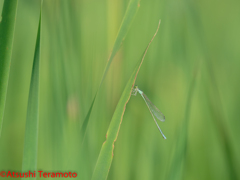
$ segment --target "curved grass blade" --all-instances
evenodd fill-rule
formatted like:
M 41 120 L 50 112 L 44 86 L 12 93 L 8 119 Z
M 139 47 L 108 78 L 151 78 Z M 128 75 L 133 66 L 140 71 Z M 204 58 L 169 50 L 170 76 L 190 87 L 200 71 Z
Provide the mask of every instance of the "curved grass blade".
M 157 30 L 152 39 L 149 43 L 145 51 L 141 60 L 137 65 L 132 74 L 127 84 L 126 85 L 121 97 L 116 108 L 114 113 L 106 135 L 106 140 L 103 144 L 98 158 L 92 178 L 92 180 L 106 180 L 109 172 L 113 157 L 114 144 L 117 139 L 120 128 L 125 110 L 128 102 L 131 96 L 134 85 L 139 71 L 146 54 L 148 49 L 158 30 L 159 28 L 160 22 L 159 20 L 159 24 Z
M 11 61 L 13 42 L 14 33 L 16 18 L 17 6 L 18 0 L 5 0 L 4 2 L 1 20 L 0 25 L 0 136 L 1 138 L 1 133 L 4 113 L 7 90 L 9 75 Z
M 196 84 L 196 79 L 198 72 L 198 68 L 194 73 L 194 75 L 192 81 L 190 85 L 189 92 L 187 99 L 185 113 L 185 118 L 181 128 L 182 128 L 178 135 L 178 138 L 176 143 L 175 152 L 173 159 L 173 160 L 171 163 L 170 169 L 167 180 L 178 180 L 182 179 L 182 169 L 184 164 L 187 146 L 188 128 L 188 124 L 189 124 L 191 108 L 192 100 Z
M 40 12 L 39 24 L 36 43 L 34 57 L 32 71 L 30 86 L 28 103 L 27 114 L 26 122 L 25 135 L 24 146 L 23 159 L 22 170 L 23 172 L 27 172 L 29 171 L 33 172 L 37 170 L 37 160 L 38 138 L 38 130 L 39 108 L 39 69 L 40 53 L 41 21 L 41 9 Z M 33 177 L 32 177 L 29 179 L 37 179 Z M 41 1 L 41 8 L 42 6 L 42 2 L 44 1 Z
M 114 57 L 120 48 L 122 43 L 124 40 L 130 27 L 132 22 L 139 7 L 139 4 L 140 0 L 130 0 L 128 7 L 125 14 L 120 28 L 116 39 L 111 53 L 106 65 L 101 81 L 90 107 L 86 117 L 83 123 L 81 130 L 82 136 L 82 141 L 84 137 L 90 117 L 91 113 L 95 100 L 103 81 L 104 80 L 107 73 L 110 65 Z
M 238 179 L 238 172 L 235 164 L 236 164 L 234 148 L 230 141 L 232 141 L 230 135 L 229 131 L 226 127 L 225 122 L 227 119 L 222 101 L 222 98 L 221 98 L 219 89 L 214 72 L 214 70 L 210 61 L 206 61 L 207 65 L 207 70 L 209 74 L 209 78 L 208 79 L 211 85 L 212 85 L 211 88 L 207 87 L 207 94 L 209 103 L 208 103 L 212 118 L 211 119 L 216 127 L 219 136 L 222 143 L 223 150 L 224 150 L 227 162 L 227 165 L 229 173 L 229 179 L 233 180 Z
M 207 42 L 204 35 L 203 34 L 202 27 L 202 22 L 197 9 L 192 5 L 188 3 L 187 2 L 188 6 L 187 9 L 188 17 L 190 17 L 190 21 L 193 25 L 191 26 L 193 27 L 195 32 L 196 32 L 197 41 L 200 45 L 201 50 L 204 55 L 205 53 L 205 58 L 204 58 L 206 66 L 206 70 L 208 73 L 208 79 L 211 85 L 212 89 L 208 87 L 207 88 L 208 93 L 207 94 L 209 102 L 209 107 L 211 111 L 213 118 L 211 118 L 211 119 L 217 128 L 219 132 L 219 136 L 222 142 L 223 148 L 225 152 L 227 163 L 226 167 L 228 167 L 229 175 L 230 179 L 234 180 L 239 178 L 238 175 L 238 169 L 237 169 L 233 144 L 229 143 L 231 142 L 230 134 L 227 129 L 225 123 L 227 120 L 219 90 L 219 87 L 217 83 L 212 62 L 210 56 L 208 49 L 209 49 L 206 42 Z

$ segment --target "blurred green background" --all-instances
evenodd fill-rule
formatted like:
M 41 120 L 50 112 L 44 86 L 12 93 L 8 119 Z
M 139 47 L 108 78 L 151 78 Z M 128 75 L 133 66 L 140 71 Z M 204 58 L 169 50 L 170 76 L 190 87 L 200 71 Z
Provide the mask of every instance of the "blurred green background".
M 57 171 L 74 171 L 78 173 L 78 179 L 91 179 L 92 174 L 113 113 L 125 86 L 135 66 L 156 30 L 159 18 L 161 21 L 160 29 L 147 54 L 138 76 L 136 84 L 163 113 L 167 120 L 159 124 L 168 140 L 163 139 L 156 126 L 146 105 L 140 95 L 132 96 L 126 108 L 118 138 L 115 144 L 113 160 L 108 179 L 115 180 L 178 179 L 195 180 L 210 180 L 240 179 L 240 119 L 239 115 L 240 99 L 240 1 L 232 0 L 208 1 L 172 0 L 166 1 L 154 0 L 150 1 L 141 0 L 139 9 L 120 50 L 115 57 L 112 63 L 94 104 L 87 131 L 83 144 L 80 140 L 82 124 L 86 116 L 98 87 L 108 58 L 111 51 L 128 4 L 129 0 L 116 1 L 106 0 L 45 0 L 43 4 L 42 35 L 40 69 L 40 107 L 38 157 L 38 169 L 48 172 Z M 29 91 L 32 64 L 36 39 L 40 6 L 40 1 L 26 0 L 19 0 L 18 5 L 9 83 L 3 127 L 0 142 L 0 170 L 21 171 L 28 95 Z M 185 144 L 181 142 L 181 137 L 186 133 Z M 4 1 L 0 0 L 0 14 Z

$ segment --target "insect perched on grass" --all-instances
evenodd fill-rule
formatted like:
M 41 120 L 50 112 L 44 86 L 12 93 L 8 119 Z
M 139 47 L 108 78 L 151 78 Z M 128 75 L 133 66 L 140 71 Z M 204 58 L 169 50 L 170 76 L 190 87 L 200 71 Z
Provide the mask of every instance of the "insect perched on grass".
M 132 91 L 132 95 L 137 95 L 137 91 L 141 95 L 145 102 L 155 122 L 158 128 L 164 139 L 166 139 L 166 136 L 164 135 L 157 122 L 155 119 L 156 116 L 157 118 L 158 119 L 163 122 L 165 121 L 165 117 L 161 112 L 148 98 L 143 92 L 143 91 L 140 90 L 137 85 L 135 85 Z

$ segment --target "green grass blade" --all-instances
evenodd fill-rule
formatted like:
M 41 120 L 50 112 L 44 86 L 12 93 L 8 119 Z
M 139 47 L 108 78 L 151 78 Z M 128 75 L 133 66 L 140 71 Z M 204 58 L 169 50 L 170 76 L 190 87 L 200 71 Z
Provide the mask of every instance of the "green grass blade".
M 1 138 L 1 133 L 4 113 L 7 90 L 9 75 L 11 60 L 13 43 L 13 39 L 15 26 L 16 18 L 17 6 L 18 0 L 14 0 L 8 1 L 10 0 L 5 0 L 4 2 L 2 14 L 2 19 L 0 23 L 0 136 Z
M 209 109 L 211 110 L 211 114 L 212 118 L 211 119 L 216 127 L 217 130 L 221 141 L 222 146 L 226 157 L 226 161 L 229 173 L 229 177 L 233 180 L 238 179 L 238 172 L 235 164 L 236 164 L 234 149 L 233 144 L 232 146 L 230 134 L 225 122 L 227 121 L 226 115 L 224 109 L 224 108 L 220 94 L 219 88 L 216 79 L 213 67 L 210 61 L 206 61 L 207 65 L 207 69 L 209 74 L 209 82 L 212 86 L 211 87 L 213 88 L 208 88 L 207 91 Z
M 146 54 L 149 47 L 157 32 L 159 28 L 159 25 L 157 29 L 157 30 L 152 39 L 149 43 L 145 51 L 141 60 L 137 65 L 132 74 L 127 84 L 126 85 L 121 97 L 116 108 L 114 113 L 106 135 L 106 140 L 103 144 L 99 155 L 93 175 L 92 180 L 103 180 L 107 179 L 108 173 L 112 162 L 113 156 L 114 144 L 117 139 L 120 128 L 125 110 L 127 104 L 131 96 L 131 93 L 137 77 L 139 71 Z M 160 22 L 159 20 L 159 24 L 160 26 Z
M 81 138 L 85 138 L 84 137 L 87 127 L 90 117 L 91 113 L 95 100 L 103 81 L 104 80 L 109 68 L 112 61 L 114 57 L 120 48 L 122 43 L 124 40 L 130 27 L 132 22 L 139 7 L 139 1 L 141 0 L 130 0 L 128 7 L 125 14 L 120 28 L 116 39 L 111 53 L 106 65 L 100 84 L 95 95 L 88 112 L 86 117 L 84 120 L 81 131 L 82 131 L 83 137 Z
M 194 76 L 190 85 L 189 91 L 186 104 L 185 115 L 184 121 L 178 135 L 179 138 L 177 140 L 175 149 L 175 153 L 173 159 L 171 163 L 170 169 L 167 180 L 173 180 L 182 179 L 182 168 L 185 166 L 182 166 L 184 163 L 187 145 L 188 131 L 188 126 L 190 118 L 190 114 L 191 110 L 192 100 L 196 84 L 196 78 L 198 73 L 198 69 L 194 72 Z
M 40 50 L 40 45 L 41 23 L 41 10 L 40 13 L 39 24 L 36 43 L 34 56 L 30 86 L 28 103 L 27 114 L 26 122 L 25 135 L 24 146 L 23 159 L 22 170 L 23 172 L 27 172 L 29 171 L 33 172 L 37 170 L 37 160 L 38 138 L 38 130 L 39 108 L 39 72 Z M 36 179 L 36 177 L 34 178 L 29 178 L 32 179 Z
M 208 48 L 205 37 L 204 37 L 202 29 L 202 24 L 201 19 L 198 14 L 195 7 L 194 7 L 190 4 L 188 4 L 189 7 L 187 8 L 189 13 L 189 17 L 197 34 L 197 42 L 199 42 L 201 50 L 202 50 L 203 54 L 205 54 L 205 60 L 206 70 L 208 74 L 208 79 L 211 86 L 207 86 L 207 94 L 209 102 L 208 104 L 211 111 L 212 118 L 211 119 L 215 125 L 219 133 L 219 138 L 222 142 L 222 146 L 225 152 L 226 160 L 230 179 L 234 179 L 232 180 L 238 179 L 238 171 L 235 164 L 236 164 L 235 159 L 234 150 L 233 146 L 231 142 L 232 141 L 227 127 L 225 124 L 226 121 L 228 121 L 226 116 L 219 89 L 218 84 L 216 80 L 216 77 L 211 58 L 210 58 Z

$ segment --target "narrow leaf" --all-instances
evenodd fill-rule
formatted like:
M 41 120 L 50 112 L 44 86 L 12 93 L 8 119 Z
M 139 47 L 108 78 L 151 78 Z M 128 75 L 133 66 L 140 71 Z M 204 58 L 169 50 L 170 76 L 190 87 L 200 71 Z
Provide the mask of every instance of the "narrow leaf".
M 182 178 L 182 169 L 184 164 L 186 151 L 187 147 L 188 129 L 188 124 L 189 124 L 191 108 L 193 95 L 195 87 L 197 74 L 198 73 L 198 69 L 194 71 L 194 76 L 190 85 L 189 91 L 186 104 L 185 115 L 184 121 L 182 125 L 180 132 L 179 130 L 178 138 L 176 143 L 175 152 L 173 159 L 171 163 L 170 170 L 168 175 L 168 179 L 171 180 L 183 179 Z
M 128 102 L 131 96 L 132 90 L 136 80 L 139 71 L 146 54 L 148 49 L 158 30 L 159 28 L 160 22 L 159 20 L 159 24 L 157 30 L 152 39 L 149 43 L 145 51 L 141 60 L 137 65 L 132 74 L 127 84 L 126 85 L 121 97 L 116 108 L 114 113 L 109 127 L 107 133 L 106 137 L 106 141 L 103 144 L 99 155 L 93 175 L 92 180 L 103 180 L 107 179 L 108 173 L 112 162 L 113 156 L 114 144 L 117 139 L 120 128 L 125 110 Z
M 232 141 L 230 135 L 230 134 L 225 122 L 227 121 L 226 115 L 224 111 L 224 107 L 222 101 L 222 99 L 220 95 L 220 91 L 217 83 L 215 75 L 214 70 L 210 61 L 206 61 L 207 65 L 207 69 L 209 74 L 209 79 L 208 77 L 209 83 L 213 86 L 207 88 L 207 94 L 209 103 L 208 104 L 211 111 L 212 120 L 218 132 L 219 139 L 221 140 L 223 149 L 225 153 L 226 159 L 226 163 L 228 168 L 230 180 L 231 179 L 233 180 L 238 179 L 238 170 L 236 167 L 236 162 L 235 157 L 234 148 L 231 142 Z
M 10 69 L 11 60 L 13 43 L 14 32 L 16 19 L 17 6 L 18 0 L 14 0 L 8 1 L 10 0 L 5 0 L 4 3 L 3 7 L 2 16 L 0 19 L 0 138 L 1 136 L 1 132 L 2 128 L 5 105 L 5 104 L 7 93 L 8 82 Z
M 128 7 L 125 14 L 120 28 L 111 53 L 108 60 L 99 86 L 90 107 L 86 117 L 83 123 L 81 131 L 82 135 L 82 138 L 84 138 L 87 127 L 90 117 L 91 113 L 95 100 L 103 81 L 104 80 L 107 73 L 110 65 L 113 59 L 120 48 L 122 43 L 124 40 L 130 27 L 132 22 L 139 7 L 139 1 L 141 0 L 130 0 Z
M 38 130 L 39 108 L 39 71 L 40 49 L 40 44 L 41 22 L 41 9 L 40 12 L 39 24 L 36 43 L 32 71 L 29 94 L 27 113 L 26 124 L 25 133 L 24 148 L 23 157 L 22 172 L 29 172 L 29 171 L 33 172 L 37 170 L 37 160 L 38 138 Z M 29 179 L 37 179 L 33 177 L 32 177 Z

